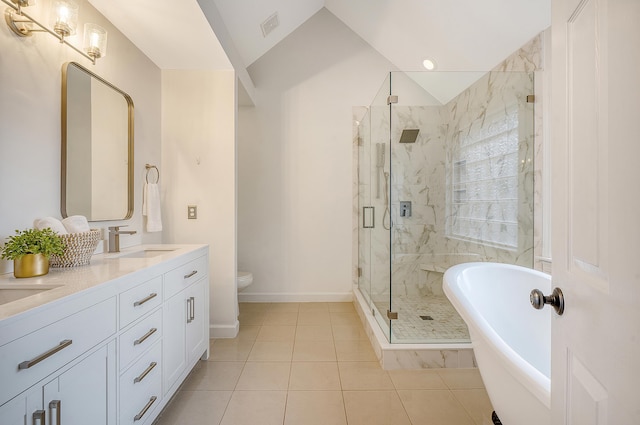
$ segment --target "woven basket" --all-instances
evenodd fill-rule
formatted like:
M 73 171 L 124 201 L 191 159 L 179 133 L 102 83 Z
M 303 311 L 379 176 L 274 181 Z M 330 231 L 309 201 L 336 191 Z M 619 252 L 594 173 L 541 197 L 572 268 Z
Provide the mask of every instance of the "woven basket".
M 91 229 L 90 231 L 81 233 L 76 233 L 60 235 L 65 246 L 65 250 L 62 256 L 50 255 L 50 266 L 58 268 L 82 266 L 89 264 L 91 257 L 99 242 L 101 235 L 101 229 Z

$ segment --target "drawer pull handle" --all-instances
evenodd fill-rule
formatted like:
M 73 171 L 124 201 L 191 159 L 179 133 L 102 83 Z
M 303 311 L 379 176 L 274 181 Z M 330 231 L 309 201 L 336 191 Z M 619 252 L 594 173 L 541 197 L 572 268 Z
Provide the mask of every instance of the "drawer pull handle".
M 157 293 L 151 293 L 150 295 L 146 297 L 141 300 L 134 302 L 134 307 L 140 306 L 149 301 L 157 296 Z
M 134 379 L 134 384 L 140 382 L 155 368 L 157 364 L 156 362 L 152 362 L 146 369 L 146 370 L 142 372 L 139 376 Z
M 72 340 L 64 340 L 59 343 L 59 345 L 51 349 L 35 358 L 31 360 L 25 361 L 18 365 L 18 369 L 22 370 L 23 369 L 27 369 L 35 365 L 51 356 L 72 344 Z
M 33 414 L 32 418 L 33 420 L 33 425 L 45 425 L 46 423 L 46 412 L 43 410 L 36 410 Z
M 184 275 L 184 279 L 187 279 L 193 276 L 199 272 L 197 270 L 193 270 L 192 272 L 186 275 Z
M 157 328 L 151 328 L 147 333 L 140 338 L 134 341 L 134 346 L 143 343 L 143 342 L 157 331 Z
M 189 298 L 185 301 L 187 301 L 187 324 L 191 322 L 191 312 L 192 308 L 191 306 L 192 298 Z
M 137 420 L 143 419 L 142 418 L 150 408 L 156 400 L 157 398 L 156 396 L 152 396 L 149 401 L 141 411 L 135 416 L 134 417 L 134 421 L 139 421 Z
M 61 409 L 61 401 L 59 400 L 52 400 L 49 404 L 50 417 L 53 425 L 60 425 Z M 53 422 L 54 417 L 55 419 L 55 423 L 53 423 Z M 54 415 L 54 411 L 55 409 L 55 413 Z

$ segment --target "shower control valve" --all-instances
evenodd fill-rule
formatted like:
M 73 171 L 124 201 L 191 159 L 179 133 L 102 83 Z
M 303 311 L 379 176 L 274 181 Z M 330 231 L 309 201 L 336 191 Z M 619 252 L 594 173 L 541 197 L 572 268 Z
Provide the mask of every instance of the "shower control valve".
M 411 217 L 412 214 L 411 209 L 412 209 L 411 205 L 411 201 L 401 201 L 400 204 L 400 217 L 404 217 L 406 218 Z

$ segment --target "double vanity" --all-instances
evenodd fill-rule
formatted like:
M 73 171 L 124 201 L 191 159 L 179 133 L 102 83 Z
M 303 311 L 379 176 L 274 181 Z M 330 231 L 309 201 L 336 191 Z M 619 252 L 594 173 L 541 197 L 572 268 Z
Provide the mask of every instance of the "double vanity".
M 159 245 L 136 247 L 119 253 L 94 255 L 90 265 L 71 269 L 52 269 L 48 275 L 29 279 L 15 279 L 12 274 L 0 275 L 0 422 L 4 425 L 73 425 L 77 424 L 134 425 L 151 424 L 198 361 L 209 355 L 209 302 L 208 245 Z

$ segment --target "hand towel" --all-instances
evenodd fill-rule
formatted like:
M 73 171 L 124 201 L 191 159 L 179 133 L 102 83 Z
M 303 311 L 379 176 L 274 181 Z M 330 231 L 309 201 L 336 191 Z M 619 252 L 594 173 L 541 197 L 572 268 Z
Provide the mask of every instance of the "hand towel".
M 62 223 L 66 229 L 68 233 L 78 233 L 89 232 L 90 228 L 86 217 L 79 215 L 73 215 L 75 216 L 70 216 L 62 220 Z
M 61 221 L 53 217 L 46 217 L 34 220 L 33 227 L 39 230 L 49 228 L 56 233 L 60 235 L 63 235 L 68 233 L 66 229 Z
M 142 211 L 143 215 L 147 217 L 146 224 L 146 232 L 157 232 L 162 231 L 161 209 L 159 184 L 155 183 L 145 183 L 143 189 L 143 202 Z

